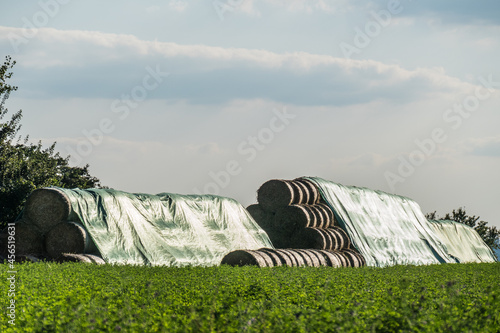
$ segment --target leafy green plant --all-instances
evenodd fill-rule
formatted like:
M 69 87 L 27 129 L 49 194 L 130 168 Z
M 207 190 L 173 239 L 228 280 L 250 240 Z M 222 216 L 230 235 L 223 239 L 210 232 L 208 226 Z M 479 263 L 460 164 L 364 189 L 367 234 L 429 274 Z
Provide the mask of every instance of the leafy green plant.
M 69 165 L 69 156 L 65 158 L 55 151 L 55 143 L 51 144 L 48 148 L 44 148 L 40 141 L 36 144 L 28 143 L 28 136 L 23 139 L 18 135 L 21 127 L 22 110 L 16 111 L 9 121 L 1 122 L 8 113 L 5 103 L 12 92 L 15 92 L 18 88 L 9 84 L 8 80 L 14 75 L 11 71 L 16 62 L 7 56 L 4 63 L 0 67 L 0 230 L 8 223 L 13 222 L 22 210 L 27 196 L 35 189 L 48 186 L 57 186 L 69 188 L 80 187 L 78 188 L 100 187 L 100 181 L 89 174 L 89 165 L 82 167 L 73 167 Z
M 198 267 L 176 268 L 75 264 L 34 263 L 17 265 L 16 326 L 10 326 L 6 320 L 0 323 L 0 331 L 5 332 L 31 331 L 36 332 L 85 332 L 89 331 L 164 332 L 394 332 L 407 331 L 438 332 L 451 331 L 498 332 L 500 325 L 500 280 L 500 263 L 416 266 L 400 266 L 385 268 L 297 268 L 281 267 L 260 269 L 255 267 Z M 8 283 L 4 278 L 0 284 L 5 291 Z M 5 309 L 8 299 L 2 297 L 1 306 Z

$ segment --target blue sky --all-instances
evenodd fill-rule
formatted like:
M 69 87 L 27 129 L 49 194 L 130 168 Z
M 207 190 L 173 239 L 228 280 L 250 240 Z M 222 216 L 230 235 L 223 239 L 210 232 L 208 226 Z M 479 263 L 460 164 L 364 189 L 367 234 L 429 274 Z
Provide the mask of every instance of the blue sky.
M 419 202 L 424 212 L 437 210 L 440 215 L 464 205 L 467 211 L 500 227 L 500 130 L 500 63 L 500 3 L 496 1 L 361 1 L 328 0 L 102 1 L 45 0 L 16 2 L 0 0 L 0 50 L 17 61 L 13 81 L 20 89 L 8 101 L 9 110 L 24 109 L 23 133 L 46 144 L 57 141 L 57 149 L 64 155 L 71 154 L 73 164 L 90 164 L 92 172 L 107 186 L 131 192 L 214 193 L 235 198 L 245 205 L 255 202 L 255 190 L 269 178 L 293 178 L 305 175 L 318 176 L 347 185 L 362 186 L 407 196 Z

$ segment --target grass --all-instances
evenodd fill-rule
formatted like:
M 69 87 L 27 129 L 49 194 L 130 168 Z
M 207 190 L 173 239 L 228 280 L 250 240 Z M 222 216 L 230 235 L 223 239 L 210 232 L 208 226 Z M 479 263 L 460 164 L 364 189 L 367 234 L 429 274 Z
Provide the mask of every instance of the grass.
M 428 332 L 500 332 L 500 263 L 417 266 L 400 266 L 385 268 L 269 268 L 243 267 L 178 268 L 95 265 L 76 263 L 30 263 L 16 265 L 16 313 L 15 326 L 9 324 L 4 313 L 0 324 L 0 332 L 86 332 L 90 331 L 159 332 L 394 332 L 405 331 Z M 7 278 L 2 278 L 0 285 L 2 289 L 1 306 L 4 312 L 10 299 L 7 294 L 9 288 Z M 8 265 L 4 265 L 3 272 L 8 271 Z

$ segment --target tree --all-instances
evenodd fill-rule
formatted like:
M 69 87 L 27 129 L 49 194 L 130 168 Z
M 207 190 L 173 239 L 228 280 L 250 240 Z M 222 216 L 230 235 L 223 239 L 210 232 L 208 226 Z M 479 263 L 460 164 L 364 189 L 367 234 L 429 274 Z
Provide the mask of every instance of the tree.
M 73 167 L 69 165 L 69 156 L 64 158 L 55 150 L 56 142 L 44 149 L 41 143 L 33 144 L 28 142 L 29 137 L 22 138 L 18 134 L 21 128 L 20 122 L 22 117 L 22 109 L 13 114 L 9 121 L 1 122 L 8 112 L 5 103 L 11 93 L 19 88 L 6 83 L 13 75 L 11 71 L 16 62 L 8 55 L 0 69 L 0 229 L 8 223 L 14 221 L 21 212 L 28 195 L 35 189 L 48 186 L 56 186 L 68 188 L 82 188 L 101 187 L 100 181 L 89 174 L 89 164 L 82 167 Z
M 426 214 L 426 219 L 437 220 L 450 220 L 458 222 L 469 226 L 476 230 L 476 231 L 481 237 L 488 246 L 493 250 L 500 249 L 500 231 L 494 226 L 487 226 L 488 222 L 482 221 L 477 221 L 481 218 L 478 216 L 470 216 L 466 214 L 465 208 L 460 207 L 457 209 L 452 211 L 452 213 L 448 213 L 443 217 L 437 217 L 436 211 Z

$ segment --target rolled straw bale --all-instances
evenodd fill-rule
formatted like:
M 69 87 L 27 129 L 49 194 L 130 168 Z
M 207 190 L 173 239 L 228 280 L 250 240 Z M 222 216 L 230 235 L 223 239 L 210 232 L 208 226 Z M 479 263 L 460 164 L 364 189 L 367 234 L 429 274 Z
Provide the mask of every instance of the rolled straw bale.
M 280 208 L 277 212 L 275 216 L 275 221 L 274 223 L 277 229 L 285 230 L 289 231 L 293 231 L 307 227 L 312 227 L 317 226 L 318 222 L 318 217 L 314 210 L 312 210 L 309 206 L 303 205 L 291 205 Z
M 338 250 L 342 249 L 346 249 L 350 247 L 351 246 L 351 242 L 349 237 L 345 231 L 342 228 L 338 227 L 331 227 L 333 228 L 325 229 L 326 233 L 327 232 L 331 235 L 332 239 L 335 237 L 337 241 L 337 242 L 336 246 L 332 245 L 332 250 L 338 249 Z
M 328 251 L 324 250 L 318 250 L 319 253 L 323 255 L 327 263 L 327 266 L 332 267 L 337 267 L 335 268 L 342 267 L 343 267 L 343 262 L 339 257 L 332 253 Z
M 320 204 L 313 205 L 291 205 L 283 207 L 276 212 L 274 224 L 276 228 L 281 228 L 284 230 L 294 230 L 308 227 L 323 228 L 328 228 L 334 226 L 335 222 L 333 218 L 333 212 L 326 205 Z
M 319 250 L 311 249 L 307 250 L 309 251 L 310 255 L 314 255 L 316 258 L 319 264 L 319 266 L 329 266 L 329 265 L 323 254 L 320 253 Z
M 300 194 L 301 192 L 302 197 L 303 198 L 299 200 L 299 203 L 304 203 L 304 204 L 308 203 L 312 203 L 312 198 L 309 192 L 308 186 L 304 184 L 302 182 L 291 180 L 292 186 L 294 186 L 299 189 Z
M 265 257 L 257 251 L 249 250 L 237 250 L 227 254 L 221 261 L 221 265 L 225 264 L 233 266 L 241 266 L 252 265 L 260 267 L 269 267 L 273 264 L 269 257 Z
M 350 258 L 353 265 L 353 267 L 361 267 L 366 266 L 366 262 L 363 256 L 358 252 L 352 249 L 344 249 L 342 252 L 348 257 Z
M 94 254 L 82 254 L 93 261 L 93 263 L 100 265 L 106 264 L 106 263 L 102 257 L 98 255 Z
M 308 227 L 327 228 L 328 228 L 331 221 L 328 218 L 328 216 L 326 212 L 324 212 L 323 208 L 315 204 L 316 205 L 307 205 L 308 209 L 312 211 L 313 215 L 316 216 L 316 223 L 315 225 L 311 225 Z
M 62 192 L 54 188 L 43 188 L 33 191 L 28 197 L 24 209 L 23 217 L 39 227 L 42 233 L 46 233 L 53 227 L 60 222 L 68 220 L 69 215 L 71 211 L 71 204 L 69 198 Z
M 80 253 L 81 254 L 69 253 L 64 253 L 59 256 L 59 257 L 54 260 L 59 263 L 68 262 L 80 262 L 96 264 L 101 265 L 105 264 L 105 261 L 99 256 L 90 254 L 86 254 Z
M 294 267 L 298 266 L 298 264 L 294 256 L 287 252 L 289 251 L 279 249 L 275 249 L 276 253 L 282 258 L 282 263 L 283 261 L 285 265 L 290 267 Z
M 260 204 L 253 204 L 249 206 L 248 205 L 247 210 L 260 227 L 266 231 L 272 229 L 273 227 L 274 215 L 276 214 L 265 211 Z
M 302 267 L 306 265 L 306 264 L 302 256 L 294 250 L 292 249 L 286 249 L 287 253 L 295 259 L 295 262 L 296 266 L 294 267 Z
M 313 262 L 310 256 L 306 253 L 300 250 L 296 249 L 292 250 L 298 255 L 302 257 L 303 260 L 306 267 L 311 267 L 313 266 Z
M 271 255 L 270 253 L 263 251 L 257 251 L 259 250 L 255 251 L 258 252 L 264 259 L 266 263 L 267 267 L 272 267 L 276 266 L 274 264 L 275 260 Z
M 327 205 L 323 203 L 318 203 L 312 206 L 318 210 L 321 211 L 323 216 L 324 228 L 332 227 L 336 225 L 336 223 L 333 210 Z
M 293 181 L 302 185 L 305 187 L 308 194 L 308 198 L 307 202 L 310 204 L 314 204 L 319 202 L 320 200 L 320 192 L 318 187 L 311 181 L 305 178 L 298 178 L 293 180 Z
M 258 190 L 257 194 L 257 198 L 259 203 L 266 211 L 271 212 L 276 212 L 279 208 L 293 204 L 297 203 L 301 200 L 302 194 L 299 188 L 293 185 L 292 186 L 292 182 L 285 180 L 280 180 L 276 179 L 274 180 L 270 180 L 263 184 Z
M 345 254 L 339 251 L 331 250 L 324 250 L 322 251 L 327 251 L 331 253 L 332 255 L 336 256 L 341 263 L 341 267 L 352 267 L 352 264 L 349 258 L 347 258 Z
M 338 250 L 346 248 L 350 245 L 350 241 L 345 231 L 338 227 L 334 227 L 329 229 L 311 228 L 306 228 L 297 231 L 293 238 L 293 245 L 302 249 L 315 249 Z
M 272 249 L 267 248 L 263 248 L 258 250 L 260 252 L 262 252 L 266 254 L 271 258 L 273 265 L 274 266 L 281 266 L 283 265 L 281 257 Z
M 339 254 L 345 257 L 348 262 L 348 267 L 357 267 L 358 261 L 356 257 L 350 253 L 347 253 L 343 251 L 340 251 Z
M 349 253 L 347 253 L 343 251 L 337 251 L 338 255 L 344 257 L 347 262 L 347 266 L 345 267 L 358 267 L 356 266 L 358 262 L 358 261 L 356 257 Z
M 309 259 L 307 260 L 306 258 L 306 262 L 308 262 L 308 266 L 313 267 L 321 267 L 320 262 L 316 255 L 314 254 L 312 250 L 299 250 L 297 249 L 296 251 L 303 254 L 303 255 L 308 257 Z
M 74 222 L 62 222 L 57 225 L 46 234 L 45 241 L 46 252 L 53 258 L 58 258 L 63 253 L 98 253 L 98 249 L 88 233 L 81 224 Z
M 91 263 L 95 263 L 92 259 L 88 257 L 84 254 L 68 253 L 63 253 L 54 260 L 59 263 L 68 262 L 78 262 Z

